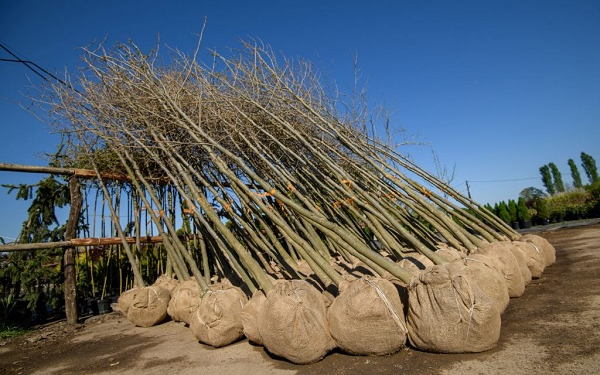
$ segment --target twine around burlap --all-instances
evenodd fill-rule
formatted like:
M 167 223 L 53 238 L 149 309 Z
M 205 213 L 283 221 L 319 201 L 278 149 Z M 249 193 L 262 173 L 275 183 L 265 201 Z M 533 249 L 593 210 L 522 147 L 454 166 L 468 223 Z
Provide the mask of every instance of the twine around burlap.
M 241 313 L 247 298 L 240 288 L 218 284 L 210 286 L 211 290 L 205 293 L 200 302 L 198 307 L 192 314 L 190 320 L 190 328 L 194 336 L 200 341 L 214 347 L 221 347 L 237 341 L 243 337 L 243 329 L 241 317 Z
M 540 236 L 532 234 L 527 234 L 520 237 L 519 241 L 529 242 L 535 245 L 537 248 L 544 256 L 545 262 L 545 266 L 548 267 L 556 262 L 556 251 L 553 245 L 552 245 L 544 238 Z
M 190 323 L 192 314 L 198 307 L 201 300 L 202 292 L 196 280 L 191 278 L 190 280 L 179 282 L 172 292 L 170 301 L 167 310 L 168 315 L 175 321 L 181 321 L 189 325 Z
M 339 347 L 346 352 L 357 355 L 383 355 L 396 352 L 404 346 L 406 341 L 407 329 L 401 300 L 395 286 L 388 279 L 364 277 L 363 278 L 351 281 L 347 285 L 329 308 L 327 314 L 330 333 Z
M 127 316 L 128 311 L 133 301 L 134 294 L 137 290 L 139 288 L 135 287 L 133 288 L 125 291 L 118 297 L 116 305 L 116 309 L 114 308 L 112 309 L 121 313 L 126 316 Z
M 488 256 L 481 254 L 473 254 L 460 260 L 446 264 L 446 267 L 454 269 L 453 273 L 463 273 L 469 277 L 471 282 L 475 284 L 481 291 L 485 295 L 489 298 L 492 303 L 496 304 L 498 310 L 502 315 L 509 303 L 510 298 L 506 281 L 498 269 L 490 265 L 493 263 Z
M 167 308 L 170 298 L 170 294 L 168 290 L 158 286 L 146 286 L 148 287 L 138 288 L 133 294 L 133 300 L 128 310 L 127 317 L 129 321 L 140 327 L 151 327 L 164 321 L 167 316 Z
M 277 284 L 273 290 L 269 292 L 258 319 L 258 327 L 265 348 L 273 354 L 284 358 L 291 362 L 299 364 L 306 364 L 316 362 L 325 356 L 329 351 L 336 346 L 328 331 L 326 315 L 327 311 L 323 297 L 319 291 L 304 280 L 289 280 Z
M 419 350 L 442 353 L 457 353 L 480 352 L 493 348 L 497 343 L 500 333 L 500 314 L 497 308 L 464 273 L 457 272 L 442 265 L 437 265 L 420 272 L 411 282 L 408 289 L 409 293 L 409 307 L 407 317 L 409 342 Z

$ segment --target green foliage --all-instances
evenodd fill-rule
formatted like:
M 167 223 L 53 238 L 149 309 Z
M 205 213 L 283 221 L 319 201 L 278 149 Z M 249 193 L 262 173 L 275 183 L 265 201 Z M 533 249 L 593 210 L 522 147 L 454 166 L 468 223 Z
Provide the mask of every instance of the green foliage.
M 534 207 L 536 211 L 536 216 L 540 219 L 550 219 L 550 209 L 547 202 L 547 199 L 543 198 L 534 201 Z
M 526 203 L 527 202 L 533 201 L 539 198 L 547 196 L 546 195 L 546 193 L 539 189 L 534 187 L 529 187 L 524 189 L 520 192 L 519 197 L 524 199 Z
M 590 184 L 594 184 L 600 180 L 598 174 L 596 163 L 593 157 L 583 152 L 582 151 L 581 156 L 582 165 L 585 171 L 588 178 Z
M 561 193 L 565 191 L 564 184 L 562 180 L 562 177 L 560 172 L 555 164 L 551 162 L 548 165 L 550 169 L 553 178 L 555 190 L 557 193 Z
M 517 217 L 519 221 L 524 222 L 529 221 L 531 220 L 531 216 L 523 198 L 520 197 L 518 200 L 517 207 Z
M 36 312 L 41 319 L 46 315 L 46 306 L 58 307 L 63 301 L 62 285 L 63 277 L 61 270 L 62 258 L 62 250 L 50 250 L 12 252 L 0 265 L 0 298 L 6 298 L 11 295 L 26 300 L 28 310 Z M 56 216 L 55 209 L 63 207 L 70 202 L 68 185 L 61 182 L 50 176 L 33 185 L 8 186 L 10 193 L 17 190 L 16 199 L 32 200 L 31 205 L 28 210 L 28 218 L 23 224 L 21 231 L 17 240 L 18 243 L 38 243 L 60 241 L 64 238 L 65 225 L 60 225 Z
M 557 221 L 562 220 L 569 220 L 578 219 L 586 217 L 588 213 L 595 203 L 589 191 L 582 189 L 576 189 L 571 191 L 560 194 L 547 198 L 547 201 L 551 218 Z
M 587 216 L 590 217 L 600 217 L 600 181 L 589 185 L 585 189 L 590 195 L 590 207 Z
M 568 162 L 571 171 L 571 175 L 573 180 L 573 184 L 574 188 L 579 188 L 583 187 L 581 177 L 578 169 L 573 159 L 569 159 Z
M 503 201 L 497 205 L 497 210 L 496 215 L 503 221 L 508 224 L 510 224 L 511 220 L 510 213 L 509 215 L 507 204 Z
M 508 212 L 510 217 L 510 221 L 513 222 L 514 222 L 518 221 L 517 212 L 517 205 L 515 201 L 513 200 L 508 200 L 508 205 L 507 203 L 508 208 Z
M 552 181 L 552 177 L 549 166 L 545 165 L 539 168 L 539 170 L 541 174 L 543 184 L 547 191 L 549 195 L 554 195 L 556 191 L 555 192 L 555 187 Z

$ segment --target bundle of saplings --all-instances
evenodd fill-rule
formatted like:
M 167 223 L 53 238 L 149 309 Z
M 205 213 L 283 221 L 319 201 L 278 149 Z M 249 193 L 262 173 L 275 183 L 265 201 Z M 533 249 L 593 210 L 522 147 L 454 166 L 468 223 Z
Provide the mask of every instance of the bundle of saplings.
M 546 267 L 553 259 L 553 247 L 534 236 L 521 236 L 483 207 L 458 192 L 377 138 L 366 125 L 371 116 L 363 111 L 343 111 L 336 95 L 331 95 L 310 62 L 280 59 L 268 47 L 249 41 L 231 58 L 212 51 L 210 65 L 176 50 L 166 58 L 158 58 L 158 48 L 147 54 L 133 44 L 84 49 L 84 70 L 68 80 L 79 88 L 51 83 L 44 102 L 60 130 L 70 137 L 69 150 L 76 162 L 95 170 L 103 194 L 110 198 L 104 182 L 108 173 L 124 175 L 140 206 L 160 208 L 147 211 L 167 253 L 170 278 L 164 278 L 152 286 L 145 286 L 113 207 L 110 213 L 133 269 L 137 287 L 126 316 L 135 324 L 147 326 L 161 322 L 169 310 L 173 319 L 187 321 L 197 340 L 217 348 L 237 341 L 244 335 L 270 352 L 295 363 L 317 362 L 335 347 L 356 355 L 380 355 L 392 353 L 405 346 L 406 338 L 418 349 L 448 353 L 484 351 L 494 346 L 499 338 L 500 316 L 506 305 L 506 296 L 522 295 L 530 268 L 540 269 L 534 250 L 544 255 Z M 408 307 L 404 306 L 397 288 L 407 287 Z M 513 251 L 504 244 L 517 240 L 528 244 Z M 185 236 L 175 227 L 183 216 Z M 488 268 L 493 277 L 482 277 Z M 225 277 L 230 283 L 214 282 Z

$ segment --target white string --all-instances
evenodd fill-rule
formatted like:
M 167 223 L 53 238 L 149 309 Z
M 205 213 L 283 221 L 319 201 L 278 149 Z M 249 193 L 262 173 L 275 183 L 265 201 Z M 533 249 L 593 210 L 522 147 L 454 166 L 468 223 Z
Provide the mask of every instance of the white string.
M 368 284 L 374 288 L 376 292 L 382 300 L 390 312 L 395 322 L 402 328 L 405 333 L 409 333 L 407 328 L 402 322 L 400 318 L 387 298 L 381 289 L 378 285 L 367 278 L 363 278 Z

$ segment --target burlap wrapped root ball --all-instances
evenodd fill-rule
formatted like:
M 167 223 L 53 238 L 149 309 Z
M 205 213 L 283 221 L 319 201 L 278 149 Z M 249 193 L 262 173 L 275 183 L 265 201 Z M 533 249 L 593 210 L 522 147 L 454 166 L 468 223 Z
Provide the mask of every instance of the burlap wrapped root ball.
M 209 286 L 211 290 L 205 293 L 200 302 L 198 307 L 191 316 L 190 327 L 193 334 L 199 341 L 212 346 L 216 348 L 225 346 L 237 341 L 243 337 L 243 327 L 241 317 L 241 313 L 244 306 L 247 301 L 247 297 L 240 288 L 227 285 L 218 284 Z
M 424 255 L 417 252 L 412 252 L 403 254 L 403 259 L 398 262 L 401 267 L 414 273 L 425 269 L 434 265 L 432 261 Z
M 128 312 L 129 308 L 133 301 L 134 293 L 139 289 L 136 287 L 125 291 L 118 297 L 117 302 L 113 307 L 113 310 L 121 313 L 126 316 Z
M 447 261 L 447 262 L 451 262 L 459 260 L 464 258 L 467 255 L 465 253 L 455 248 L 449 246 L 445 244 L 440 244 L 437 249 L 435 253 L 443 259 Z
M 153 285 L 137 289 L 134 293 L 132 302 L 128 310 L 127 317 L 129 321 L 140 327 L 150 327 L 158 324 L 164 321 L 167 316 L 167 309 L 170 298 L 170 294 L 168 290 L 161 287 Z
M 511 250 L 515 253 L 519 252 L 522 253 L 526 263 L 531 273 L 533 279 L 537 279 L 540 278 L 545 268 L 545 257 L 533 243 L 521 241 L 511 241 L 514 246 Z
M 338 347 L 348 353 L 358 355 L 386 355 L 400 350 L 406 344 L 407 331 L 403 307 L 397 289 L 390 281 L 380 278 L 363 277 L 349 282 L 343 282 L 340 286 L 341 293 L 337 297 L 329 308 L 327 314 L 330 333 Z
M 554 247 L 544 238 L 540 236 L 532 234 L 526 234 L 519 239 L 520 241 L 529 242 L 535 245 L 540 253 L 544 255 L 545 262 L 545 266 L 548 267 L 556 262 L 556 251 Z
M 408 289 L 409 293 L 409 306 L 407 316 L 409 342 L 419 350 L 442 353 L 469 353 L 486 351 L 496 346 L 500 333 L 500 313 L 495 304 L 490 301 L 467 275 L 455 271 L 443 265 L 437 265 L 420 272 L 411 282 Z
M 291 362 L 299 364 L 306 364 L 317 362 L 335 347 L 335 343 L 329 333 L 327 325 L 327 311 L 323 296 L 318 290 L 305 281 L 301 280 L 289 280 L 277 284 L 273 290 L 269 292 L 260 313 L 258 323 L 259 330 L 264 346 L 270 353 L 284 358 Z
M 162 275 L 157 278 L 153 284 L 153 285 L 162 287 L 162 288 L 166 289 L 172 294 L 174 290 L 178 285 L 179 284 L 179 280 L 170 277 L 166 275 Z
M 266 297 L 262 291 L 256 290 L 248 302 L 244 306 L 241 313 L 241 317 L 243 328 L 243 333 L 249 341 L 257 345 L 263 345 L 263 341 L 259 330 L 258 323 L 260 314 L 266 300 Z
M 168 315 L 175 321 L 180 321 L 189 325 L 191 320 L 191 315 L 195 312 L 199 305 L 201 300 L 202 292 L 196 280 L 191 278 L 190 280 L 180 282 L 173 290 L 167 311 Z
M 467 275 L 474 284 L 489 298 L 492 303 L 496 304 L 498 311 L 502 314 L 508 305 L 510 300 L 507 283 L 497 267 L 492 266 L 493 262 L 488 256 L 480 254 L 474 254 L 457 261 L 445 264 L 446 268 L 452 268 L 451 273 L 463 273 Z
M 507 284 L 509 294 L 511 298 L 515 297 L 519 297 L 524 293 L 526 282 L 523 275 L 525 265 L 520 265 L 519 263 L 511 251 L 499 242 L 489 243 L 484 245 L 475 252 L 475 254 L 482 254 L 487 256 L 494 260 L 494 264 L 492 266 L 497 267 L 505 279 Z
M 519 267 L 519 270 L 523 278 L 525 286 L 529 285 L 533 278 L 533 276 L 528 266 L 529 262 L 529 258 L 525 253 L 520 250 L 516 244 L 510 241 L 502 241 L 494 244 L 494 248 L 498 248 L 502 247 L 506 251 L 510 252 L 515 258 Z

